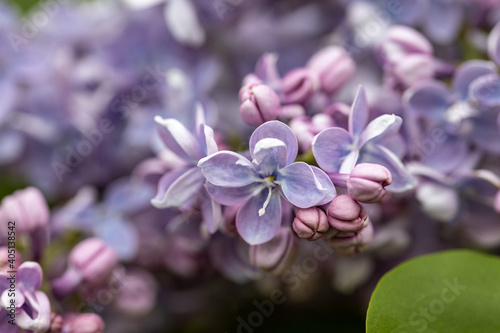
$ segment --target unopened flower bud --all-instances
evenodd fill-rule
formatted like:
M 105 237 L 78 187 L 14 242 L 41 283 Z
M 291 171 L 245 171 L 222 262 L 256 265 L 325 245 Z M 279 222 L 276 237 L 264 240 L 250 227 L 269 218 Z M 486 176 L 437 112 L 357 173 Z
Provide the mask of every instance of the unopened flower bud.
M 372 224 L 368 220 L 368 224 L 365 228 L 358 232 L 341 232 L 337 233 L 334 237 L 327 238 L 327 242 L 336 254 L 343 256 L 353 256 L 362 252 L 366 249 L 367 245 L 372 241 L 374 232 Z
M 87 314 L 75 315 L 71 316 L 64 321 L 62 333 L 103 333 L 105 327 L 104 323 L 102 319 L 99 315 L 92 313 L 85 313 Z
M 243 86 L 240 90 L 239 95 L 241 104 L 240 107 L 240 114 L 244 122 L 253 126 L 258 126 L 267 121 L 274 120 L 277 118 L 281 110 L 281 106 L 279 97 L 273 89 L 266 85 L 262 84 L 252 84 Z
M 50 316 L 50 325 L 49 329 L 47 333 L 61 333 L 63 325 L 63 319 L 61 316 L 54 313 L 51 313 Z
M 356 232 L 362 230 L 367 224 L 367 219 L 368 217 L 366 212 L 362 205 L 358 203 L 355 199 L 347 195 L 339 195 L 330 202 L 327 212 L 328 223 L 334 228 L 340 231 L 347 232 Z
M 392 176 L 389 170 L 382 165 L 369 163 L 363 163 L 355 166 L 351 172 L 347 181 L 347 187 L 349 196 L 358 201 L 364 203 L 375 203 L 380 201 L 388 191 L 384 188 L 392 183 Z
M 53 281 L 53 290 L 56 295 L 61 298 L 66 296 L 74 290 L 83 282 L 93 285 L 103 282 L 109 275 L 118 262 L 118 256 L 114 250 L 98 238 L 89 238 L 79 243 L 71 252 L 69 256 L 69 266 L 64 275 Z
M 299 68 L 291 71 L 282 79 L 282 83 L 281 90 L 283 97 L 285 103 L 295 103 L 304 104 L 311 98 L 318 88 L 318 84 L 319 85 L 317 76 L 311 71 L 305 68 Z
M 295 218 L 292 225 L 293 229 L 299 238 L 306 239 L 312 241 L 316 240 L 322 237 L 329 228 L 330 227 L 327 218 L 326 214 L 320 209 L 316 207 L 311 207 L 306 209 L 299 209 L 296 214 Z
M 250 246 L 250 261 L 253 266 L 273 275 L 279 275 L 285 272 L 292 265 L 296 258 L 298 253 L 297 244 L 295 237 L 290 229 L 286 228 L 281 228 L 272 240 L 262 244 Z
M 319 51 L 310 58 L 306 66 L 310 70 L 318 75 L 321 89 L 328 94 L 332 94 L 342 86 L 347 81 L 353 76 L 356 69 L 356 66 L 354 62 L 347 52 L 343 48 L 336 46 L 329 46 Z
M 426 37 L 414 29 L 406 26 L 392 26 L 387 31 L 379 46 L 381 59 L 384 63 L 388 62 L 392 64 L 405 60 L 406 55 L 418 54 L 433 55 L 433 49 L 432 44 L 428 41 Z

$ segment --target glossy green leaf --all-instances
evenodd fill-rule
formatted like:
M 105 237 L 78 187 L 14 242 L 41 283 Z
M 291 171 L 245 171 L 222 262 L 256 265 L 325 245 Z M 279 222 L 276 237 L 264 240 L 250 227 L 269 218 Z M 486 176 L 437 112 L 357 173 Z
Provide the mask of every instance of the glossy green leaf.
M 500 259 L 495 256 L 467 250 L 452 250 L 423 256 L 404 262 L 383 276 L 372 295 L 367 315 L 367 333 L 411 333 L 415 332 L 458 333 L 500 333 Z

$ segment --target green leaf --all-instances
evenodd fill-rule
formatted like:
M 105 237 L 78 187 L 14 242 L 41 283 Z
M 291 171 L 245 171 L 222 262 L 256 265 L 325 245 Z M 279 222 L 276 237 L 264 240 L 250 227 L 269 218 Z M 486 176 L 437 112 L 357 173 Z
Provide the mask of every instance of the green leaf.
M 427 332 L 480 333 L 500 333 L 500 259 L 495 256 L 467 250 L 453 250 L 424 256 L 404 262 L 383 276 L 372 295 L 367 314 L 367 333 L 382 333 L 386 332 L 399 333 Z

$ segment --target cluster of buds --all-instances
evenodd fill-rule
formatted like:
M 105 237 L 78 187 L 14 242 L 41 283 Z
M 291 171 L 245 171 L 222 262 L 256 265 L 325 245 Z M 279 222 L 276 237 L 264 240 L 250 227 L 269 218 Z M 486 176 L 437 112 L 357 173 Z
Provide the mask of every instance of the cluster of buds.
M 354 74 L 356 66 L 353 60 L 343 48 L 336 46 L 330 46 L 320 50 L 309 59 L 305 66 L 293 69 L 280 78 L 276 68 L 276 58 L 271 54 L 267 54 L 262 57 L 257 66 L 256 73 L 247 75 L 239 92 L 240 106 L 240 114 L 244 122 L 253 126 L 258 126 L 267 121 L 274 120 L 280 117 L 287 118 L 294 118 L 304 114 L 303 106 L 310 102 L 316 94 L 332 95 L 342 87 Z
M 347 189 L 348 195 L 339 195 L 332 200 L 325 211 L 318 207 L 297 210 L 295 218 L 292 225 L 293 229 L 299 238 L 312 241 L 324 238 L 337 254 L 345 256 L 351 256 L 363 251 L 371 240 L 373 236 L 373 227 L 366 211 L 361 203 L 378 203 L 387 193 L 385 187 L 392 183 L 392 176 L 388 169 L 378 164 L 364 163 L 354 167 L 350 174 L 338 174 L 330 175 L 335 186 Z
M 400 85 L 404 87 L 408 87 L 417 82 L 424 79 L 429 79 L 433 77 L 436 71 L 436 62 L 433 56 L 433 48 L 431 43 L 424 36 L 414 29 L 406 26 L 393 26 L 388 31 L 384 38 L 379 45 L 379 54 L 384 70 L 386 83 L 391 87 L 396 87 Z

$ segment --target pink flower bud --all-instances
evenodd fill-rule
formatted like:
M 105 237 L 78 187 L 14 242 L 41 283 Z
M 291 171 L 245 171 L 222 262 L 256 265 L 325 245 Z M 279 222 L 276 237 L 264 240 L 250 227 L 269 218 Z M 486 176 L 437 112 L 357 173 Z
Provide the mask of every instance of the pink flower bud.
M 384 63 L 394 64 L 405 60 L 406 56 L 414 54 L 433 55 L 433 48 L 431 43 L 426 38 L 426 37 L 414 29 L 406 26 L 392 26 L 386 33 L 379 46 L 380 55 Z
M 349 232 L 356 232 L 362 230 L 367 224 L 367 214 L 363 206 L 351 197 L 347 195 L 339 195 L 332 200 L 328 206 L 327 215 L 329 224 L 334 228 L 340 231 Z
M 300 68 L 290 71 L 282 80 L 281 91 L 283 95 L 283 99 L 285 103 L 289 103 L 291 104 L 295 103 L 304 104 L 311 98 L 318 88 L 319 83 L 316 75 L 311 71 L 305 68 Z
M 61 332 L 63 325 L 63 319 L 61 316 L 54 313 L 51 313 L 50 318 L 50 325 L 49 329 L 47 333 L 61 333 Z
M 331 235 L 334 237 L 327 237 L 327 242 L 329 246 L 333 249 L 336 254 L 343 256 L 353 256 L 362 252 L 366 249 L 367 245 L 372 241 L 374 232 L 372 224 L 371 224 L 368 219 L 368 223 L 365 228 L 358 232 L 340 232 Z
M 105 326 L 103 321 L 99 315 L 92 313 L 87 313 L 85 314 L 77 315 L 73 315 L 65 319 L 63 327 L 62 333 L 103 333 Z
M 321 132 L 323 130 L 335 126 L 335 122 L 333 121 L 332 117 L 324 113 L 318 113 L 311 117 L 305 116 L 301 116 L 293 118 L 290 123 L 290 127 L 294 133 L 296 135 L 300 150 L 303 152 L 307 152 L 311 149 L 312 143 L 314 136 Z
M 293 222 L 292 226 L 299 238 L 306 239 L 312 241 L 316 240 L 322 237 L 325 232 L 329 230 L 329 225 L 326 214 L 320 209 L 316 207 L 312 207 L 305 209 L 299 209 Z
M 319 51 L 310 58 L 306 66 L 319 77 L 320 85 L 321 89 L 328 94 L 332 94 L 353 76 L 356 69 L 356 66 L 354 62 L 347 52 L 343 48 L 336 46 L 329 46 Z
M 380 201 L 388 191 L 384 188 L 392 183 L 392 176 L 389 170 L 382 165 L 369 163 L 363 163 L 355 166 L 351 172 L 347 181 L 347 187 L 349 196 L 358 201 L 364 203 L 375 203 Z
M 84 282 L 90 285 L 96 285 L 104 282 L 118 262 L 118 256 L 114 250 L 98 238 L 90 238 L 81 242 L 74 247 L 69 256 L 69 264 L 68 268 L 64 274 L 53 282 L 53 288 L 54 294 L 61 298 L 65 297 L 76 289 L 80 284 Z
M 296 258 L 298 253 L 296 238 L 294 236 L 292 231 L 287 228 L 280 228 L 278 232 L 274 238 L 267 242 L 262 244 L 250 246 L 250 261 L 253 266 L 273 275 L 279 275 L 285 272 L 292 265 Z
M 258 126 L 267 121 L 274 120 L 277 118 L 281 111 L 281 106 L 279 97 L 273 89 L 266 85 L 251 83 L 253 84 L 243 86 L 240 90 L 239 95 L 241 104 L 240 107 L 240 114 L 244 122 L 253 126 Z

